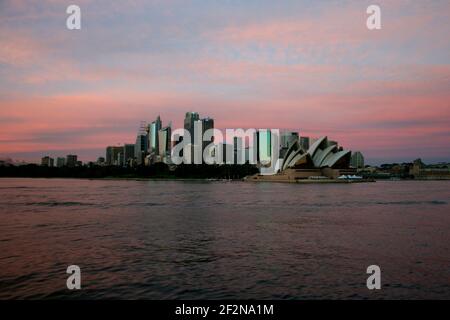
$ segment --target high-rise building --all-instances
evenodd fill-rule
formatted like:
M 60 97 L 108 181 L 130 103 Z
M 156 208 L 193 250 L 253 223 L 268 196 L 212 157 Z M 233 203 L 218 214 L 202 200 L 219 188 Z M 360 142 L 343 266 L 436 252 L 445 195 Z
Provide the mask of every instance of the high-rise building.
M 117 155 L 117 159 L 115 160 L 115 164 L 119 166 L 124 166 L 124 153 L 122 148 L 122 152 L 121 150 Z
M 96 160 L 96 164 L 101 166 L 105 165 L 105 158 L 103 157 L 98 157 L 97 162 Z
M 121 146 L 108 146 L 106 149 L 106 165 L 118 165 L 118 153 L 123 152 L 123 147 Z
M 124 144 L 123 151 L 124 162 L 123 165 L 127 167 L 130 162 L 130 160 L 132 161 L 135 157 L 135 145 L 133 144 Z
M 299 140 L 299 137 L 298 132 L 288 131 L 284 131 L 280 133 L 280 153 L 278 157 L 283 158 L 289 147 L 295 142 Z
M 272 145 L 271 140 L 271 130 L 269 129 L 261 129 L 256 132 L 257 146 L 257 159 L 258 163 L 260 163 L 264 162 L 265 164 L 269 164 L 271 160 Z
M 364 168 L 364 158 L 363 154 L 359 151 L 355 151 L 357 152 L 353 152 L 352 157 L 351 155 L 350 165 L 355 168 Z
M 233 160 L 233 164 L 244 164 L 246 160 L 244 141 L 242 137 L 233 137 Z
M 137 165 L 139 166 L 144 164 L 144 162 L 147 152 L 148 148 L 148 144 L 149 138 L 148 140 L 149 126 L 145 123 L 147 122 L 141 122 L 140 127 L 138 133 L 136 137 L 134 151 L 135 152 L 136 164 Z
M 283 148 L 288 148 L 296 141 L 298 141 L 299 137 L 298 132 L 290 131 L 284 131 L 280 133 L 280 147 Z
M 201 118 L 202 124 L 202 138 L 206 131 L 210 129 L 214 129 L 214 119 L 207 117 L 202 119 Z M 211 140 L 207 141 L 202 141 L 202 154 L 206 147 L 214 141 L 214 137 L 212 137 Z
M 188 131 L 190 133 L 191 139 L 190 143 L 193 144 L 194 144 L 194 123 L 199 120 L 199 114 L 196 112 L 188 112 L 185 114 L 184 125 L 184 129 Z
M 66 160 L 66 166 L 70 167 L 74 167 L 77 166 L 78 162 L 77 157 L 77 155 L 67 155 Z
M 65 166 L 65 158 L 63 157 L 58 157 L 56 162 L 56 166 L 58 167 L 62 167 Z
M 52 167 L 54 166 L 54 159 L 48 156 L 46 156 L 41 159 L 41 166 Z
M 156 120 L 152 122 L 148 125 L 148 152 L 151 154 L 159 154 L 159 148 L 158 144 L 159 142 L 158 133 L 162 126 L 161 120 L 159 115 Z
M 230 144 L 219 142 L 215 147 L 214 153 L 215 152 L 219 152 L 218 148 L 219 149 L 221 149 L 221 155 L 222 159 L 218 159 L 219 161 L 220 162 L 224 164 L 232 164 L 229 162 L 234 161 L 234 148 L 232 144 Z
M 172 127 L 168 126 L 163 128 L 158 132 L 158 138 L 159 154 L 161 158 L 162 162 L 163 161 L 169 156 L 170 156 L 171 148 L 171 128 Z
M 311 144 L 310 138 L 308 137 L 300 137 L 299 144 L 300 142 L 300 147 L 305 151 L 307 151 L 309 148 Z

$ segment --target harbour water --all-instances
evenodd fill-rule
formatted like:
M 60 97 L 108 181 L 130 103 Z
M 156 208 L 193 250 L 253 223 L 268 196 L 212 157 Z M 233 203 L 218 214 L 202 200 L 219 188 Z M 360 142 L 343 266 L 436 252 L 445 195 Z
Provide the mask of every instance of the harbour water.
M 273 183 L 55 179 L 5 179 L 0 180 L 0 299 L 56 299 L 290 299 L 450 299 L 450 181 L 379 181 L 375 183 L 306 185 Z M 70 291 L 66 287 L 66 267 L 77 264 L 81 269 L 81 290 Z M 378 265 L 381 269 L 381 290 L 367 290 L 368 265 Z

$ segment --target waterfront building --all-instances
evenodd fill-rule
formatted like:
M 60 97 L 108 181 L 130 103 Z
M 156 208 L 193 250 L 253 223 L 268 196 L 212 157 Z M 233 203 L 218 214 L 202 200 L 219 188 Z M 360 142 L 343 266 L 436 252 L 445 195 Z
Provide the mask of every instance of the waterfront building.
M 194 123 L 200 119 L 199 116 L 200 115 L 196 112 L 188 112 L 185 114 L 184 125 L 184 129 L 188 131 L 190 133 L 191 139 L 190 143 L 193 144 L 195 140 L 194 139 Z
M 364 158 L 363 154 L 359 151 L 355 151 L 352 155 L 351 157 L 350 164 L 353 168 L 358 168 L 356 169 L 364 168 Z
M 208 117 L 201 119 L 197 112 L 188 112 L 185 114 L 184 125 L 184 129 L 189 132 L 191 140 L 188 142 L 192 144 L 191 149 L 191 158 L 194 159 L 194 146 L 197 140 L 201 141 L 200 144 L 202 155 L 204 150 L 210 143 L 214 141 L 214 137 L 212 137 L 210 141 L 203 141 L 203 136 L 206 131 L 214 128 L 214 119 Z M 195 132 L 194 128 L 196 123 L 200 123 L 202 128 L 201 133 L 201 137 L 195 137 Z M 203 155 L 201 158 L 203 162 Z
M 271 138 L 272 138 L 270 129 L 261 129 L 256 132 L 257 154 L 257 160 L 260 164 L 264 163 L 264 165 L 270 165 L 272 150 L 272 143 Z
M 309 149 L 310 145 L 310 139 L 309 137 L 305 137 L 301 136 L 299 140 L 300 142 L 300 146 L 304 151 L 305 149 L 305 151 Z
M 41 159 L 41 166 L 52 167 L 54 166 L 54 159 L 48 156 L 46 156 Z
M 229 162 L 233 161 L 235 159 L 233 159 L 235 152 L 234 148 L 232 144 L 223 143 L 219 143 L 215 146 L 214 151 L 214 155 L 216 155 L 215 152 L 221 152 L 222 160 L 222 164 L 230 164 L 232 163 L 227 163 L 227 154 L 230 159 L 229 158 Z
M 123 150 L 121 151 L 117 154 L 117 160 L 116 158 L 114 164 L 118 166 L 124 166 L 124 154 Z
M 337 179 L 340 175 L 356 174 L 356 169 L 350 168 L 351 151 L 341 150 L 333 143 L 329 143 L 327 137 L 323 137 L 316 140 L 307 151 L 303 150 L 300 146 L 299 142 L 292 144 L 284 156 L 281 167 L 279 172 L 270 176 L 256 175 L 248 179 L 253 180 L 276 181 L 290 181 L 294 182 L 303 179 L 312 179 L 315 177 L 320 177 L 332 179 Z
M 147 146 L 148 139 L 146 134 L 140 133 L 142 134 L 138 134 L 136 138 L 135 147 L 134 152 L 135 150 L 135 156 L 137 165 L 143 165 L 146 153 L 148 147 Z
M 130 160 L 132 161 L 135 157 L 135 145 L 133 144 L 124 144 L 123 151 L 123 164 L 124 166 L 128 166 L 130 162 Z
M 450 180 L 450 165 L 443 165 L 427 166 L 423 163 L 421 159 L 416 159 L 410 167 L 409 169 L 409 173 L 414 179 L 425 180 Z
M 285 156 L 282 169 L 285 170 L 289 168 L 348 168 L 350 164 L 351 151 L 344 150 L 340 151 L 334 142 L 330 143 L 326 137 L 322 137 L 314 142 L 306 152 L 297 144 L 292 145 Z
M 159 156 L 160 156 L 162 162 L 167 162 L 168 158 L 170 158 L 171 146 L 171 128 L 172 127 L 168 126 L 159 130 L 158 135 Z
M 56 164 L 57 167 L 64 167 L 65 165 L 65 158 L 63 157 L 57 157 Z
M 67 155 L 66 158 L 66 166 L 70 167 L 74 167 L 78 165 L 79 164 L 78 162 L 77 155 Z
M 105 164 L 105 158 L 103 157 L 98 157 L 97 162 L 96 160 L 96 164 L 101 166 Z
M 206 131 L 210 129 L 214 129 L 214 119 L 209 117 L 207 117 L 202 119 L 201 118 L 202 124 L 202 138 Z M 214 142 L 214 136 L 208 141 L 202 141 L 202 154 L 207 146 L 213 142 Z
M 159 115 L 156 120 L 152 122 L 148 125 L 148 153 L 158 155 L 159 153 L 159 145 L 158 147 L 159 141 L 158 136 L 160 128 L 163 126 Z
M 282 131 L 280 134 L 280 152 L 279 157 L 283 159 L 284 155 L 288 149 L 294 142 L 298 141 L 299 137 L 298 132 L 288 131 Z
M 106 165 L 117 165 L 118 154 L 121 152 L 123 152 L 123 147 L 121 146 L 108 146 L 106 149 Z
M 244 164 L 245 162 L 245 151 L 243 143 L 244 143 L 243 138 L 241 137 L 234 137 L 233 140 L 233 164 Z

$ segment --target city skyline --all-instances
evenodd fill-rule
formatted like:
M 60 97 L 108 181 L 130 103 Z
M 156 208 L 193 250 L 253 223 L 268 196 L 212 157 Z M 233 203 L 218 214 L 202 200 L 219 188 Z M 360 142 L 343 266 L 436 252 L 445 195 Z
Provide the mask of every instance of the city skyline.
M 450 88 L 449 43 L 450 23 L 445 15 L 450 9 L 448 1 L 421 2 L 401 1 L 377 1 L 382 10 L 383 24 L 382 30 L 370 31 L 365 27 L 367 1 L 330 2 L 312 3 L 305 1 L 259 2 L 152 2 L 136 1 L 131 3 L 77 1 L 82 11 L 83 28 L 77 32 L 65 29 L 66 4 L 47 1 L 5 1 L 0 4 L 0 36 L 7 45 L 0 48 L 0 157 L 39 162 L 42 156 L 51 154 L 54 158 L 76 153 L 83 162 L 104 156 L 105 145 L 135 143 L 139 120 L 152 121 L 158 116 L 173 120 L 173 128 L 182 128 L 184 112 L 195 111 L 215 119 L 215 128 L 275 128 L 298 131 L 301 136 L 318 137 L 326 135 L 353 151 L 361 151 L 369 164 L 410 161 L 419 157 L 428 162 L 450 161 Z

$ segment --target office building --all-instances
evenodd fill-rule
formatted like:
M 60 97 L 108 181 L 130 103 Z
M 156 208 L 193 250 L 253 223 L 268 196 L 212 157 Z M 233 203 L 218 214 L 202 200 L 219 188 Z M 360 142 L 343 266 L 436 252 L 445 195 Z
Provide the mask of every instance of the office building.
M 56 164 L 57 167 L 64 167 L 65 165 L 65 158 L 63 157 L 57 157 Z
M 206 118 L 201 119 L 202 123 L 202 137 L 203 137 L 206 131 L 210 129 L 214 129 L 214 119 L 208 117 Z M 214 142 L 214 135 L 210 140 L 206 141 L 202 141 L 202 154 L 206 147 L 213 142 Z
M 140 133 L 142 134 L 138 134 L 136 138 L 135 147 L 134 152 L 135 150 L 135 156 L 137 165 L 143 165 L 146 154 L 148 148 L 147 143 L 148 143 L 148 139 L 146 134 Z
M 359 151 L 355 151 L 351 156 L 351 158 L 350 163 L 351 167 L 359 169 L 360 168 L 364 168 L 364 159 L 363 154 Z
M 123 151 L 123 164 L 124 166 L 128 166 L 131 160 L 132 161 L 133 161 L 135 157 L 135 145 L 133 144 L 124 144 Z
M 191 139 L 190 143 L 193 144 L 194 142 L 194 123 L 199 120 L 199 114 L 196 112 L 188 112 L 185 114 L 184 125 L 184 129 L 188 131 L 190 133 Z
M 298 132 L 288 131 L 284 131 L 280 133 L 280 153 L 278 157 L 283 158 L 289 147 L 294 143 L 298 141 L 299 137 Z
M 302 135 L 299 139 L 300 147 L 305 151 L 307 151 L 309 149 L 310 145 L 311 141 L 310 143 L 310 138 L 308 137 L 302 137 Z
M 96 160 L 96 164 L 101 166 L 105 165 L 105 158 L 103 157 L 98 157 L 97 162 Z
M 77 155 L 67 155 L 66 158 L 66 166 L 70 167 L 74 167 L 78 165 L 79 164 L 77 159 Z
M 158 143 L 159 145 L 158 133 L 162 126 L 161 120 L 159 115 L 156 120 L 152 122 L 148 125 L 148 153 L 150 154 L 154 154 L 158 155 L 159 153 L 159 148 Z
M 257 160 L 259 164 L 270 165 L 272 149 L 271 133 L 270 129 L 261 129 L 256 132 L 257 154 Z
M 108 146 L 106 149 L 106 165 L 118 165 L 117 161 L 119 152 L 123 152 L 123 147 L 121 146 Z
M 123 150 L 121 151 L 117 154 L 117 159 L 115 159 L 115 165 L 120 166 L 124 166 L 124 154 Z
M 41 159 L 41 166 L 52 167 L 54 166 L 54 159 L 48 156 L 46 156 Z
M 169 126 L 161 129 L 158 133 L 158 141 L 159 151 L 158 153 L 161 158 L 161 161 L 164 161 L 164 159 L 170 156 L 171 148 L 171 127 Z

